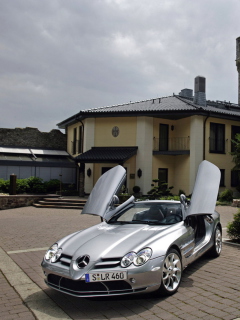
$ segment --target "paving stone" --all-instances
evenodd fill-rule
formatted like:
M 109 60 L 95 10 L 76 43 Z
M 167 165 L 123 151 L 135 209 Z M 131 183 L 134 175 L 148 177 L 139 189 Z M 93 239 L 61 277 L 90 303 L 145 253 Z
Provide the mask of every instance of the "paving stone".
M 68 317 L 75 320 L 94 319 L 135 320 L 141 319 L 156 320 L 178 320 L 182 319 L 193 320 L 201 319 L 208 320 L 231 320 L 240 318 L 240 296 L 239 283 L 236 275 L 240 274 L 239 254 L 240 248 L 224 244 L 221 256 L 213 260 L 203 257 L 192 264 L 184 271 L 181 287 L 175 295 L 164 298 L 158 298 L 152 295 L 140 295 L 110 298 L 87 299 L 72 297 L 48 288 L 44 282 L 44 277 L 41 267 L 42 258 L 47 248 L 60 238 L 68 234 L 100 222 L 99 217 L 84 215 L 80 217 L 80 210 L 74 210 L 41 209 L 29 207 L 0 211 L 0 239 L 1 247 L 5 250 L 4 256 L 5 261 L 13 261 L 17 264 L 5 269 L 6 275 L 13 275 L 9 283 L 0 271 L 0 304 L 1 320 L 16 319 L 30 320 L 35 319 L 43 319 L 47 316 L 52 319 L 56 318 L 56 306 L 60 307 Z M 35 301 L 43 301 L 43 306 L 48 299 L 54 302 L 51 306 L 48 314 L 41 309 L 33 315 L 25 305 L 27 303 L 30 308 L 38 308 Z M 231 208 L 227 213 L 228 206 L 220 209 L 224 226 L 232 218 L 233 213 Z M 12 287 L 21 288 L 25 297 L 23 302 Z M 26 276 L 20 277 L 22 270 Z M 8 251 L 8 257 L 5 256 Z

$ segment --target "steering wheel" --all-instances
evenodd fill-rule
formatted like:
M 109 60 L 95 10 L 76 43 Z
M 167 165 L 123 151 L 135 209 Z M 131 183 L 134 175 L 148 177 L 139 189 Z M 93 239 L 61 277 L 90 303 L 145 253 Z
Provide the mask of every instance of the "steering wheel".
M 168 224 L 168 223 L 172 224 L 182 221 L 182 216 L 178 214 L 173 214 L 175 215 L 170 215 L 168 216 L 164 219 L 163 220 L 164 223 Z

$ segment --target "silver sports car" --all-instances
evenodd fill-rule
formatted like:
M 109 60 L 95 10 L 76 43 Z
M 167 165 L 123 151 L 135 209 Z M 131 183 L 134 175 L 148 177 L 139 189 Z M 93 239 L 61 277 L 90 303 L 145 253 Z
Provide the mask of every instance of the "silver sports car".
M 89 214 L 98 215 L 102 218 L 102 222 L 85 230 L 81 230 L 69 235 L 53 244 L 46 253 L 43 259 L 42 264 L 46 284 L 52 288 L 73 296 L 82 297 L 108 296 L 150 292 L 155 291 L 159 294 L 168 295 L 175 293 L 180 285 L 183 269 L 208 251 L 213 258 L 219 256 L 222 248 L 222 231 L 219 214 L 215 210 L 220 178 L 220 171 L 216 166 L 207 161 L 203 161 L 199 167 L 190 205 L 186 200 L 185 196 L 181 195 L 181 201 L 167 201 L 163 200 L 135 201 L 133 196 L 123 204 L 116 206 L 118 199 L 116 195 L 124 182 L 126 174 L 125 169 L 121 166 L 116 166 L 101 176 L 93 189 L 81 214 Z

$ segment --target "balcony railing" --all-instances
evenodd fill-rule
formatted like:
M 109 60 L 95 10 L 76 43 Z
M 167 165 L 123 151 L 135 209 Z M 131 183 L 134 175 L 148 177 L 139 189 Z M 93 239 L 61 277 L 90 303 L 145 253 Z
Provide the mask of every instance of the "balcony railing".
M 166 151 L 189 151 L 190 149 L 190 137 L 176 137 L 174 138 L 170 138 L 166 141 L 161 140 L 158 138 L 153 138 L 153 151 L 158 151 L 162 152 Z

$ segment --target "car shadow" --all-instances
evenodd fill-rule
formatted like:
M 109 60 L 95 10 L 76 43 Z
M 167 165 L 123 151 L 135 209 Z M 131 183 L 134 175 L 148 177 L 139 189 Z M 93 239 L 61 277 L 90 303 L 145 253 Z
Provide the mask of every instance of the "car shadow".
M 73 319 L 99 318 L 110 318 L 112 319 L 121 317 L 129 317 L 135 315 L 137 315 L 152 309 L 157 305 L 164 308 L 164 302 L 170 303 L 169 302 L 173 303 L 179 299 L 181 299 L 181 294 L 187 294 L 189 288 L 194 286 L 194 281 L 192 278 L 195 272 L 201 270 L 211 259 L 205 256 L 189 265 L 183 273 L 181 284 L 178 292 L 171 296 L 163 297 L 157 296 L 153 293 L 108 297 L 82 298 L 71 296 L 65 294 L 49 288 L 43 290 L 67 315 Z M 39 311 L 49 315 L 49 313 L 43 304 L 42 306 L 38 307 Z M 33 294 L 25 300 L 33 300 L 38 298 Z M 54 315 L 54 311 L 49 311 L 53 312 Z

